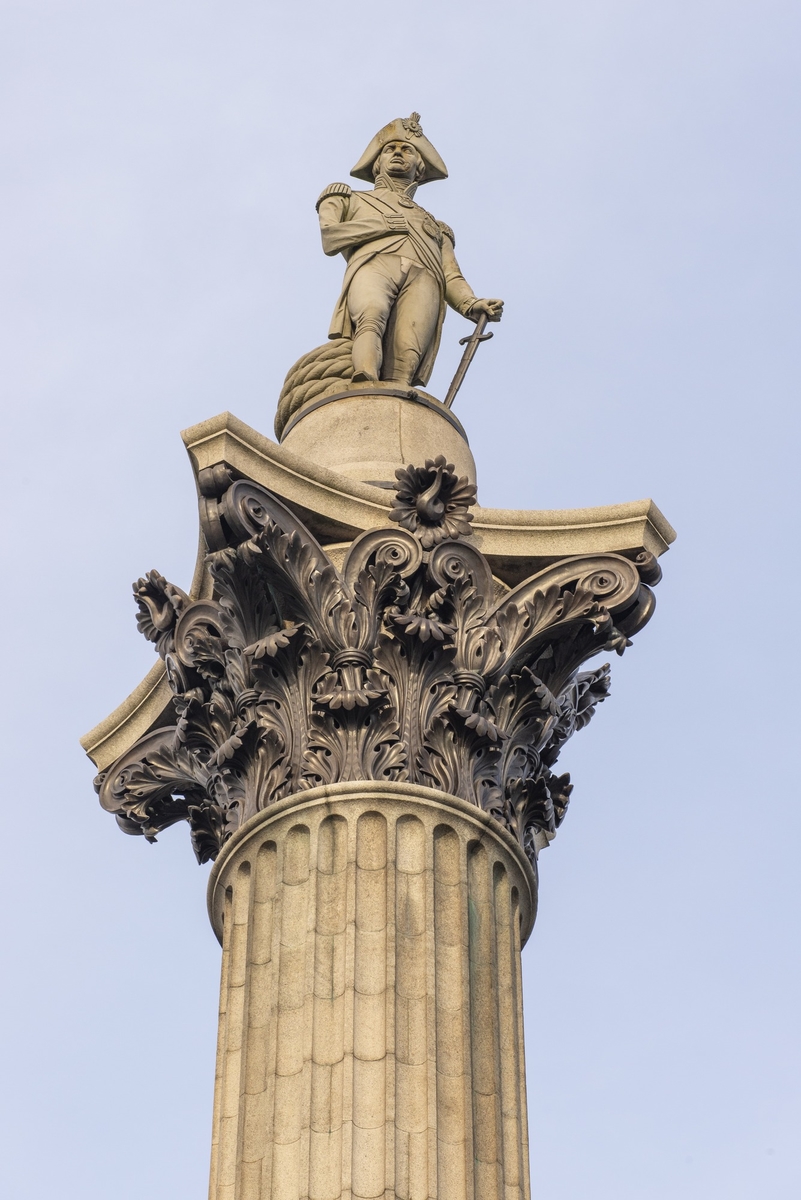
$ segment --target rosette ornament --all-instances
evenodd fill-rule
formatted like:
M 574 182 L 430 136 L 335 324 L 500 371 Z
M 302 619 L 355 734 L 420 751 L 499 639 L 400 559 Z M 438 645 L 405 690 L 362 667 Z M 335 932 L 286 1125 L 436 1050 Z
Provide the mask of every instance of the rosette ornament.
M 470 536 L 472 516 L 468 509 L 476 502 L 476 487 L 464 477 L 456 477 L 453 466 L 441 455 L 432 460 L 427 460 L 424 467 L 410 466 L 396 470 L 398 486 L 389 517 L 418 537 L 424 549 L 428 550 L 445 539 Z

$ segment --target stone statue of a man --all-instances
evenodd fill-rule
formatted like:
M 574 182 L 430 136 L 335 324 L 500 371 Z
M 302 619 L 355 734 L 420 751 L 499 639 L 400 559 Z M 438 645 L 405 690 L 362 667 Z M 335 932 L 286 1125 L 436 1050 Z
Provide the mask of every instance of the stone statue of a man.
M 501 320 L 503 301 L 477 298 L 463 276 L 454 255 L 454 232 L 413 201 L 420 184 L 448 177 L 444 162 L 424 135 L 416 113 L 407 119 L 395 119 L 378 132 L 350 174 L 356 178 L 375 182 L 373 191 L 353 191 L 348 184 L 332 183 L 323 192 L 317 203 L 324 252 L 328 255 L 342 253 L 348 263 L 342 290 L 329 331 L 329 339 L 352 337 L 353 382 L 389 381 L 407 387 L 426 384 L 434 367 L 447 303 L 464 317 L 477 321 L 483 312 L 492 321 Z

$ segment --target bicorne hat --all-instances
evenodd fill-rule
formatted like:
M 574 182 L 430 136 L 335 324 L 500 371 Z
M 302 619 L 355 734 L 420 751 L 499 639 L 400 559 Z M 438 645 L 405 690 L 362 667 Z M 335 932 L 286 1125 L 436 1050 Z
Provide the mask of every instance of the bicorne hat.
M 423 183 L 447 178 L 448 174 L 446 166 L 433 146 L 424 135 L 419 123 L 420 115 L 413 112 L 409 118 L 397 118 L 386 125 L 376 134 L 359 160 L 350 172 L 351 176 L 373 183 L 373 166 L 384 145 L 389 141 L 400 140 L 410 142 L 419 153 L 425 165 L 425 174 L 417 183 Z

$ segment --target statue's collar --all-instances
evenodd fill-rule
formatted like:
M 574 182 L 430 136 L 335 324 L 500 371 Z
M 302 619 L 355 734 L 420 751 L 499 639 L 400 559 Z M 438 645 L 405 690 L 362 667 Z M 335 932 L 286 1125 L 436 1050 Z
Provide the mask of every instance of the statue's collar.
M 383 189 L 387 189 L 401 197 L 412 201 L 418 186 L 416 182 L 408 184 L 397 181 L 385 173 L 381 172 L 376 178 L 375 183 L 375 190 Z

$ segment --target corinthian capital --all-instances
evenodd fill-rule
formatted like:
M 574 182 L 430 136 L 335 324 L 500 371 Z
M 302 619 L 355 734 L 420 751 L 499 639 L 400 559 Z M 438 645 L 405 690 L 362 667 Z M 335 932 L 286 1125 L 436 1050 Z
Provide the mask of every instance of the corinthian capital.
M 442 459 L 402 471 L 391 515 L 397 526 L 369 530 L 354 538 L 336 565 L 292 509 L 259 484 L 225 477 L 216 497 L 204 499 L 209 569 L 214 585 L 212 598 L 192 600 L 154 571 L 134 585 L 140 629 L 162 655 L 172 693 L 173 723 L 149 732 L 96 778 L 101 802 L 126 831 L 154 840 L 160 829 L 187 819 L 198 861 L 213 859 L 230 836 L 255 813 L 294 792 L 349 780 L 406 781 L 450 793 L 483 809 L 514 835 L 531 859 L 553 837 L 567 810 L 571 779 L 554 769 L 564 742 L 588 722 L 609 690 L 609 666 L 582 672 L 582 664 L 604 650 L 621 654 L 654 610 L 650 583 L 659 576 L 652 555 L 585 554 L 554 562 L 511 589 L 494 577 L 488 561 L 471 542 L 468 508 L 475 493 Z

